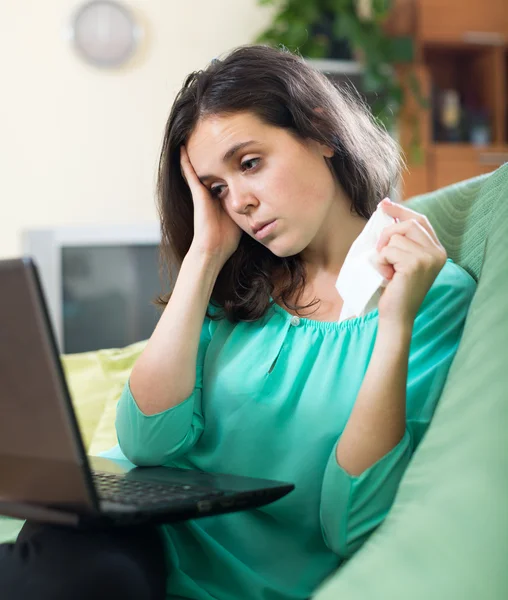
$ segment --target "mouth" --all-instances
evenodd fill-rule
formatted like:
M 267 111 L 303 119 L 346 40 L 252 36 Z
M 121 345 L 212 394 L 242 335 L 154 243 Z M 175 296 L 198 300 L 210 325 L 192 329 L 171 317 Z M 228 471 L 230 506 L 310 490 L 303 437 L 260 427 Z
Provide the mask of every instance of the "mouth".
M 269 235 L 275 228 L 277 224 L 277 220 L 271 220 L 273 221 L 266 222 L 252 228 L 254 237 L 259 240 Z

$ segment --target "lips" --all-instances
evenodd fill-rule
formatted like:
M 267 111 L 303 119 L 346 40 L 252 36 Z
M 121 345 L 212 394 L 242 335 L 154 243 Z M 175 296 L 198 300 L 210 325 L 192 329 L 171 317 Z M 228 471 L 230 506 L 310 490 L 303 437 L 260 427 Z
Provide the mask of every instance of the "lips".
M 262 229 L 274 221 L 274 219 L 271 220 L 262 222 L 263 223 L 256 223 L 252 228 L 253 235 L 255 235 Z
M 256 239 L 260 241 L 269 236 L 276 230 L 278 222 L 276 218 L 275 220 L 268 221 L 264 223 L 262 223 L 258 226 L 254 226 L 253 230 L 253 234 Z

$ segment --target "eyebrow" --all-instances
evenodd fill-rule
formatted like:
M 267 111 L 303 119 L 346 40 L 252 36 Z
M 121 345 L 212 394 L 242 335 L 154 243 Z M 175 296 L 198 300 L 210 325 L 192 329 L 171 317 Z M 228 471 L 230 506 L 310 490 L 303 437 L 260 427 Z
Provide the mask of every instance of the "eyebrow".
M 231 147 L 224 155 L 222 161 L 224 163 L 226 163 L 233 158 L 236 153 L 245 147 L 252 144 L 258 144 L 259 142 L 255 140 L 250 140 L 238 143 Z M 214 175 L 206 175 L 198 177 L 202 184 L 207 180 L 216 178 Z

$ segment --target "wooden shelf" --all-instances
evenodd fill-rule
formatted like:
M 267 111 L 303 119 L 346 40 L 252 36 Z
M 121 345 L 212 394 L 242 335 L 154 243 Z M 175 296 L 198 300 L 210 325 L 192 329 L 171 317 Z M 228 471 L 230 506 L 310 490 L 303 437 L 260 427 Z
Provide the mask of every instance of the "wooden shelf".
M 423 160 L 416 164 L 408 163 L 408 170 L 403 183 L 403 198 L 430 191 L 449 184 L 494 170 L 508 159 L 508 0 L 445 0 L 412 0 L 416 8 L 415 38 L 417 62 L 411 66 L 419 81 L 423 95 L 429 99 L 432 107 L 427 110 L 421 107 L 407 94 L 408 100 L 402 111 L 399 126 L 401 144 L 407 158 L 412 157 L 411 147 L 417 131 Z M 438 102 L 444 90 L 455 90 L 459 96 L 462 119 L 461 127 L 452 134 L 443 124 Z M 471 144 L 473 123 L 479 124 L 479 118 L 483 122 L 487 119 L 491 143 L 481 146 Z M 453 138 L 461 141 L 440 141 Z
M 508 160 L 508 145 L 495 145 L 475 146 L 468 144 L 438 143 L 430 146 L 428 154 L 429 184 L 432 189 L 437 189 L 464 179 L 468 179 L 494 170 Z
M 471 43 L 485 45 L 502 45 L 508 42 L 508 15 L 506 0 L 444 0 L 417 0 L 417 34 L 420 42 Z
M 479 151 L 496 152 L 508 152 L 508 144 L 496 144 L 476 145 L 468 143 L 442 142 L 434 142 L 429 145 L 430 148 L 444 155 L 450 155 L 452 154 L 459 155 L 463 153 L 474 153 Z

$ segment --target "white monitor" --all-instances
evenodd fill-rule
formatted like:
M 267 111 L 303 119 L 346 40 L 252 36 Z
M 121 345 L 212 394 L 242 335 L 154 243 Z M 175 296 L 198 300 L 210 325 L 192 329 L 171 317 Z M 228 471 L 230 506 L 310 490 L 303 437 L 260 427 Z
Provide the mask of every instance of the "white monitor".
M 160 225 L 155 222 L 136 225 L 108 225 L 60 227 L 23 231 L 23 253 L 33 257 L 39 269 L 59 349 L 63 353 L 82 352 L 104 348 L 120 347 L 149 338 L 161 313 L 151 302 L 158 295 L 169 290 L 166 277 L 165 286 L 161 284 L 159 272 Z

